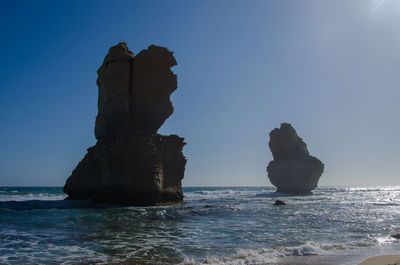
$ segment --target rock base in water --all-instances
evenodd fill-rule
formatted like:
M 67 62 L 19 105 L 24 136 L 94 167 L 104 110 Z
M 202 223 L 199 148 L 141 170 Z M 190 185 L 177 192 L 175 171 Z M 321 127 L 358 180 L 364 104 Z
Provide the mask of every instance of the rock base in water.
M 282 205 L 286 205 L 286 203 L 285 202 L 280 200 L 276 200 L 274 204 L 272 205 L 278 206 Z
M 78 165 L 64 186 L 64 192 L 68 194 L 70 199 L 90 199 L 95 202 L 109 202 L 136 205 L 152 205 L 169 202 L 180 202 L 183 198 L 181 183 L 183 178 L 186 161 L 182 153 L 184 143 L 183 138 L 176 136 L 164 136 L 157 134 L 150 135 L 138 133 L 132 136 L 121 136 L 107 137 L 98 141 L 96 145 L 88 149 L 88 153 Z
M 318 181 L 322 173 L 323 169 L 321 166 L 321 162 L 317 159 L 317 160 L 310 159 L 309 161 L 300 161 L 296 160 L 282 161 L 271 161 L 268 166 L 267 170 L 270 181 L 273 185 L 277 187 L 277 192 L 288 194 L 309 194 L 317 187 Z

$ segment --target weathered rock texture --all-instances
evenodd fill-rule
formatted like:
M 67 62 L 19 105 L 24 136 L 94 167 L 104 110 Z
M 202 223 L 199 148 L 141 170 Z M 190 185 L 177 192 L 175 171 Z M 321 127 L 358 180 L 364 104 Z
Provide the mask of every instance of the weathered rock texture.
M 184 139 L 175 135 L 165 136 L 157 134 L 158 130 L 174 110 L 169 96 L 177 89 L 177 78 L 170 68 L 177 64 L 173 55 L 168 49 L 152 45 L 135 56 L 127 47 L 125 42 L 111 48 L 98 71 L 97 85 L 99 89 L 98 110 L 95 127 L 96 145 L 88 149 L 88 152 L 69 177 L 64 187 L 64 192 L 68 194 L 70 199 L 91 199 L 96 202 L 114 202 L 135 205 L 152 205 L 160 203 L 179 202 L 183 199 L 181 180 L 183 179 L 186 161 L 181 150 L 185 144 Z
M 274 160 L 269 163 L 267 169 L 269 179 L 271 183 L 277 187 L 277 192 L 292 194 L 305 194 L 309 193 L 317 187 L 318 181 L 324 169 L 324 165 L 320 160 L 315 157 L 310 155 L 304 142 L 297 134 L 294 128 L 289 123 L 282 123 L 280 129 L 276 128 L 270 132 L 270 136 L 269 147 L 272 153 Z
M 165 121 L 173 112 L 173 107 L 169 97 L 177 89 L 177 80 L 176 75 L 169 69 L 177 64 L 172 53 L 165 48 L 152 45 L 146 50 L 144 50 L 134 57 L 132 52 L 127 48 L 125 43 L 121 43 L 111 48 L 98 72 L 97 84 L 99 88 L 98 109 L 98 115 L 96 119 L 95 134 L 97 139 L 111 134 L 120 133 L 130 133 L 133 131 L 142 131 L 155 134 Z

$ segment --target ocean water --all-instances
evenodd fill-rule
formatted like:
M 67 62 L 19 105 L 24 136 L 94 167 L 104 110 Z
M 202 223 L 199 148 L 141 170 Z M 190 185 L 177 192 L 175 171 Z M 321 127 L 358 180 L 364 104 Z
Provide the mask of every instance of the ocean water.
M 272 187 L 232 187 L 218 188 L 206 187 L 184 188 L 185 204 L 159 207 L 119 207 L 111 205 L 93 205 L 88 201 L 64 201 L 65 195 L 60 187 L 28 188 L 0 188 L 0 264 L 333 264 L 337 265 L 356 264 L 369 255 L 400 253 L 400 240 L 393 239 L 388 235 L 400 231 L 400 186 L 392 187 L 319 187 L 311 196 L 288 196 L 274 192 Z M 272 206 L 276 198 L 285 201 L 286 206 Z

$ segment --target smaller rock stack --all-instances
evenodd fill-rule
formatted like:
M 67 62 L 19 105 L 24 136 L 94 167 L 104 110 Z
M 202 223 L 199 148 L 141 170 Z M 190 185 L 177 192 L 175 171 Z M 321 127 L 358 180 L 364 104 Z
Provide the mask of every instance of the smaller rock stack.
M 279 129 L 276 128 L 270 132 L 270 136 L 269 147 L 272 153 L 274 160 L 269 163 L 267 167 L 268 177 L 271 183 L 277 187 L 277 192 L 289 194 L 308 194 L 317 187 L 318 181 L 324 169 L 324 165 L 320 160 L 315 157 L 310 155 L 306 145 L 303 141 L 297 134 L 294 128 L 288 123 L 282 123 Z

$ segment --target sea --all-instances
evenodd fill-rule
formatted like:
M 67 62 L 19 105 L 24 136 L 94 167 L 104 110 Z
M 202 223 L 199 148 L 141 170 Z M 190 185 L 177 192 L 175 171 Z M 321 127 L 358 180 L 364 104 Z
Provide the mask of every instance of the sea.
M 61 187 L 0 187 L 0 264 L 267 264 L 276 265 L 305 264 L 336 265 L 357 264 L 369 256 L 388 254 L 400 254 L 400 239 L 391 238 L 390 234 L 400 232 L 400 186 L 381 186 L 377 187 L 319 187 L 309 196 L 292 196 L 276 193 L 274 187 L 183 187 L 185 203 L 171 206 L 137 207 L 124 207 L 106 204 L 93 204 L 89 201 L 68 201 Z M 283 200 L 287 205 L 273 206 L 275 200 Z

